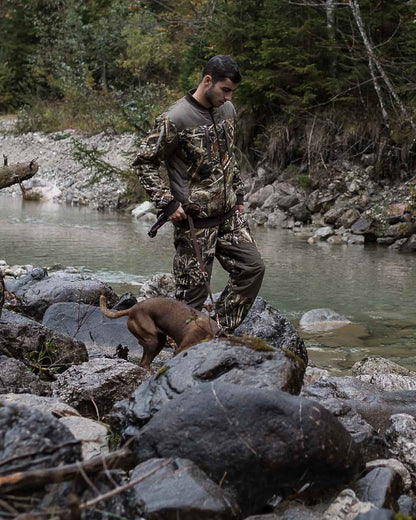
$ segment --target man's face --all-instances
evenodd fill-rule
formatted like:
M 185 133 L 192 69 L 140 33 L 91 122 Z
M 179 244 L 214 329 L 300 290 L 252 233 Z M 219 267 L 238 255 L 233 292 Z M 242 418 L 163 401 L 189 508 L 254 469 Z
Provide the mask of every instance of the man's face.
M 205 97 L 208 104 L 212 107 L 219 107 L 227 101 L 231 101 L 233 92 L 234 92 L 238 85 L 228 78 L 223 81 L 218 81 L 215 83 L 212 82 L 212 78 L 209 76 L 207 76 L 209 79 L 206 84 Z

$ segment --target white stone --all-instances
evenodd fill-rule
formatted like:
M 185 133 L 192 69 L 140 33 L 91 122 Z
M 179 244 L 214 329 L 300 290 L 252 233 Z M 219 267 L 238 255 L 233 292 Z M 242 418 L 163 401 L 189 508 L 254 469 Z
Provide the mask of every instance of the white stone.
M 147 213 L 154 211 L 154 205 L 152 202 L 148 201 L 144 201 L 144 202 L 140 204 L 135 208 L 132 211 L 132 215 L 137 218 L 141 217 Z
M 69 429 L 76 439 L 82 441 L 82 455 L 84 461 L 99 455 L 107 454 L 109 451 L 107 439 L 108 435 L 108 430 L 102 423 L 83 417 L 70 416 L 59 419 L 64 425 Z

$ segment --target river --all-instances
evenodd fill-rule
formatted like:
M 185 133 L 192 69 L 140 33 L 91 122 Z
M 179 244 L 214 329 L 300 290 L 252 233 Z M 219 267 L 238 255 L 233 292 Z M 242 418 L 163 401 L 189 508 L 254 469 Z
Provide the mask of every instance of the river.
M 265 261 L 267 270 L 260 294 L 298 328 L 300 316 L 310 309 L 328 307 L 350 319 L 354 324 L 332 332 L 318 333 L 300 332 L 308 347 L 311 361 L 317 366 L 329 369 L 334 373 L 345 373 L 354 362 L 367 356 L 383 356 L 416 370 L 416 323 L 415 306 L 416 260 L 414 255 L 400 255 L 383 248 L 369 245 L 331 246 L 325 243 L 310 245 L 302 238 L 289 231 L 256 227 L 253 233 Z M 156 238 L 150 239 L 147 235 L 149 224 L 117 212 L 98 212 L 90 208 L 27 201 L 0 194 L 0 258 L 11 264 L 31 264 L 35 266 L 51 266 L 55 264 L 78 267 L 84 272 L 109 283 L 118 294 L 128 291 L 138 293 L 138 285 L 156 273 L 170 272 L 173 253 L 171 224 L 161 229 Z M 217 264 L 213 273 L 212 287 L 216 293 L 226 284 L 226 275 Z

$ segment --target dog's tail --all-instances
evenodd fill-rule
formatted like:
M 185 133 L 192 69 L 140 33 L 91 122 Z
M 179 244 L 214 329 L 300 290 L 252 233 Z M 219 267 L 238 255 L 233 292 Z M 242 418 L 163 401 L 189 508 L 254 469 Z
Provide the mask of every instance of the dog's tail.
M 107 309 L 106 304 L 106 300 L 105 295 L 102 294 L 100 297 L 100 308 L 103 314 L 107 317 L 111 319 L 115 319 L 124 316 L 128 315 L 130 309 L 128 309 L 117 311 L 111 311 Z

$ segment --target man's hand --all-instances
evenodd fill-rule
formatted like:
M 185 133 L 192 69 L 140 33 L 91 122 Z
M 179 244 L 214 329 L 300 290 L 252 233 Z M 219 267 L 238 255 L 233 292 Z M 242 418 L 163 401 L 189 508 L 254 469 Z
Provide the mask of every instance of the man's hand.
M 187 218 L 187 216 L 182 206 L 182 204 L 180 204 L 178 208 L 170 215 L 169 214 L 168 220 L 173 221 L 179 221 L 183 220 Z
M 237 204 L 237 209 L 240 214 L 244 213 L 244 205 L 240 204 L 238 206 Z

